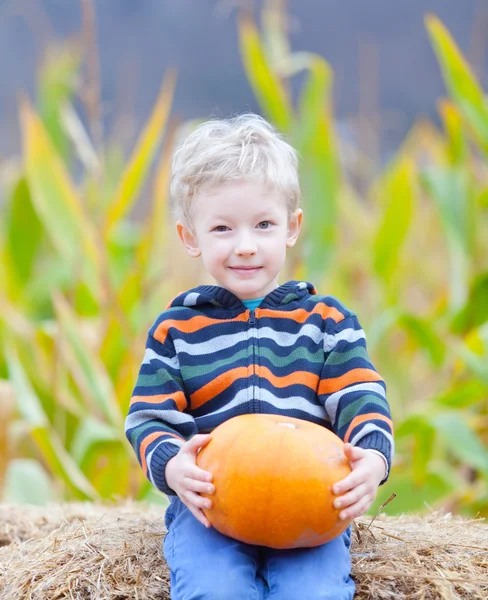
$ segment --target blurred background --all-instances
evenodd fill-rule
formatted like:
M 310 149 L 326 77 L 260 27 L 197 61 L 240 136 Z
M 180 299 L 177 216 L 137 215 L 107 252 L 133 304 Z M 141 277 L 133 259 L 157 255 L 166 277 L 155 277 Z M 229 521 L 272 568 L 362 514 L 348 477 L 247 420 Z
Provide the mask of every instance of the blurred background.
M 287 9 L 287 29 L 293 50 L 315 52 L 326 58 L 334 71 L 335 120 L 341 135 L 359 143 L 359 114 L 370 119 L 376 145 L 374 149 L 384 160 L 400 145 L 416 118 L 423 117 L 437 119 L 435 102 L 444 91 L 441 75 L 423 24 L 425 12 L 433 12 L 443 20 L 481 77 L 486 63 L 486 32 L 488 25 L 488 8 L 483 0 L 414 0 L 408 3 L 394 4 L 381 0 L 359 1 L 278 0 L 270 5 Z M 165 70 L 176 66 L 179 74 L 173 102 L 173 114 L 184 120 L 212 116 L 219 117 L 248 110 L 259 111 L 259 105 L 248 81 L 241 61 L 235 23 L 238 9 L 253 7 L 256 16 L 266 3 L 241 0 L 103 0 L 95 3 L 102 111 L 105 134 L 130 148 L 155 99 Z M 81 40 L 83 24 L 82 0 L 4 0 L 0 17 L 0 115 L 3 135 L 0 140 L 0 154 L 7 157 L 19 148 L 17 109 L 18 94 L 23 89 L 35 98 L 43 56 L 50 49 Z M 300 88 L 300 76 L 290 81 L 295 100 Z
M 395 514 L 407 511 L 427 512 L 437 508 L 469 515 L 488 515 L 488 175 L 485 164 L 488 148 L 487 59 L 488 7 L 483 0 L 416 0 L 399 4 L 382 0 L 268 1 L 67 0 L 0 0 L 0 384 L 0 500 L 41 504 L 52 501 L 133 498 L 164 504 L 166 499 L 147 483 L 123 434 L 123 423 L 142 355 L 148 326 L 177 292 L 204 282 L 199 265 L 184 254 L 173 230 L 168 193 L 171 154 L 177 140 L 202 120 L 249 111 L 261 113 L 285 133 L 300 152 L 305 216 L 304 233 L 287 262 L 285 277 L 311 280 L 321 292 L 337 296 L 360 316 L 374 363 L 386 381 L 396 429 L 397 454 L 389 482 L 381 489 L 372 513 L 393 494 L 397 496 L 383 510 Z

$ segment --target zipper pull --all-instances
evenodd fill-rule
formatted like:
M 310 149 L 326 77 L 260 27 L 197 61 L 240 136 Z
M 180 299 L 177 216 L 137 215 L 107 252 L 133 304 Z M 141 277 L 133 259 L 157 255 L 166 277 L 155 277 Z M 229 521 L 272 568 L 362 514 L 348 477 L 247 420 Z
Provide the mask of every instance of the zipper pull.
M 255 324 L 255 314 L 253 309 L 252 311 L 251 309 L 249 318 L 248 323 L 252 325 Z

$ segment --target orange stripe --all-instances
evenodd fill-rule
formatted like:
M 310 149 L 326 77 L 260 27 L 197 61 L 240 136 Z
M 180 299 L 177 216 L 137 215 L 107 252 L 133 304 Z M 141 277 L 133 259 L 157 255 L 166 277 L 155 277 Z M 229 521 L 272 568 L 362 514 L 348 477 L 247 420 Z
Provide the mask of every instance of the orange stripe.
M 207 384 L 191 395 L 191 409 L 195 409 L 201 406 L 229 387 L 236 379 L 247 378 L 253 373 L 253 364 L 248 367 L 239 367 L 224 373 Z M 279 388 L 283 388 L 295 384 L 301 384 L 307 386 L 316 391 L 319 380 L 319 376 L 305 371 L 296 371 L 289 375 L 280 377 L 273 374 L 269 368 L 258 365 L 255 365 L 255 371 L 258 376 L 268 379 L 272 384 Z
M 252 372 L 250 368 L 246 367 L 239 367 L 225 372 L 208 383 L 191 395 L 191 408 L 195 409 L 199 407 L 215 397 L 219 393 L 230 386 L 236 379 L 248 377 Z
M 134 403 L 141 402 L 157 404 L 165 402 L 167 400 L 173 400 L 175 403 L 179 411 L 185 410 L 187 406 L 187 401 L 185 396 L 182 391 L 178 391 L 174 393 L 163 394 L 148 396 L 134 396 L 131 398 L 130 405 L 131 407 Z
M 378 373 L 373 370 L 364 368 L 357 368 L 349 371 L 340 377 L 332 378 L 328 378 L 321 381 L 319 385 L 318 392 L 320 394 L 326 394 L 338 391 L 352 384 L 376 381 L 382 380 L 382 377 Z
M 302 308 L 287 312 L 283 312 L 270 309 L 256 309 L 256 317 L 280 318 L 278 319 L 288 318 L 298 323 L 304 323 L 309 318 L 311 314 L 320 314 L 323 319 L 329 318 L 333 320 L 337 323 L 345 318 L 345 315 L 333 307 L 330 307 L 322 303 L 316 304 L 312 311 L 308 311 Z
M 347 430 L 344 438 L 344 442 L 348 442 L 350 436 L 355 427 L 367 421 L 380 420 L 386 422 L 390 427 L 393 432 L 393 425 L 391 420 L 387 417 L 379 413 L 369 413 L 371 414 L 357 415 L 350 424 Z
M 317 387 L 319 376 L 310 372 L 302 371 L 296 371 L 288 375 L 279 377 L 272 373 L 269 368 L 262 366 L 256 366 L 256 373 L 260 376 L 270 381 L 275 387 L 282 388 L 296 384 L 301 384 L 306 386 L 315 391 Z
M 141 463 L 144 474 L 147 476 L 146 450 L 146 449 L 156 439 L 165 435 L 168 435 L 175 438 L 180 440 L 185 441 L 184 439 L 174 434 L 167 432 L 154 432 L 149 435 L 141 442 L 140 449 Z
M 187 320 L 170 319 L 166 320 L 159 324 L 154 333 L 154 338 L 163 344 L 168 334 L 168 330 L 172 327 L 184 333 L 193 333 L 213 324 L 220 323 L 224 323 L 232 321 L 240 321 L 245 322 L 248 318 L 248 310 L 245 313 L 233 319 L 215 319 L 199 315 Z

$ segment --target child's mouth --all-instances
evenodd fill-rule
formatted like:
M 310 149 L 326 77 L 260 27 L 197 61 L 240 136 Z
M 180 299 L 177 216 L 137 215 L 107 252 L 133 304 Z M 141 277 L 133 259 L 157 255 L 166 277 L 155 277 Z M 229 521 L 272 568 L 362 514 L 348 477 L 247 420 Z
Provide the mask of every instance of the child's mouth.
M 258 272 L 262 267 L 231 267 L 231 270 L 237 274 L 244 276 L 250 276 Z

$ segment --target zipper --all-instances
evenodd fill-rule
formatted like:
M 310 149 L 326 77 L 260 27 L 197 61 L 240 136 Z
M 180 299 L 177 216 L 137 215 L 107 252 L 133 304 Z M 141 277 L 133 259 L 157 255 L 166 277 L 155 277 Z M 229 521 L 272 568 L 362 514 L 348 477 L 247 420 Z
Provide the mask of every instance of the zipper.
M 256 361 L 256 349 L 255 344 L 254 337 L 251 338 L 252 350 L 252 360 L 253 370 L 251 378 L 252 386 L 252 397 L 250 401 L 250 412 L 253 413 L 258 412 L 257 407 L 256 393 L 257 389 Z M 255 326 L 256 322 L 255 311 L 251 309 L 249 317 L 248 322 L 250 326 Z

